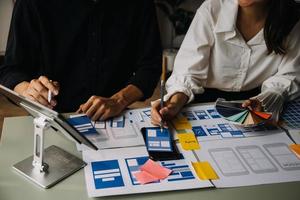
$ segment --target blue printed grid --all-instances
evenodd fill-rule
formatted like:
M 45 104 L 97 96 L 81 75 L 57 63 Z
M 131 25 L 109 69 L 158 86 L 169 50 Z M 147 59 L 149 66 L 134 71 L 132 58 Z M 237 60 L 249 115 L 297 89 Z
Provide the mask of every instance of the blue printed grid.
M 194 115 L 192 111 L 184 111 L 182 112 L 183 116 L 185 116 L 189 121 L 193 121 L 198 119 L 194 116 Z
M 150 118 L 151 118 L 151 110 L 144 110 L 143 113 Z
M 194 111 L 197 116 L 199 119 L 199 120 L 203 120 L 210 119 L 209 115 L 207 114 L 205 110 L 197 110 L 199 111 Z
M 125 125 L 125 117 L 123 116 L 119 117 L 118 117 L 111 119 L 110 124 L 111 127 L 114 128 L 123 128 Z
M 104 189 L 118 187 L 122 187 L 125 185 L 124 184 L 121 172 L 119 165 L 118 160 L 108 160 L 110 161 L 105 161 L 93 162 L 91 163 L 93 175 L 96 190 L 97 189 Z
M 77 131 L 81 133 L 86 135 L 93 134 L 97 134 L 97 132 L 93 125 L 92 124 L 91 120 L 86 116 L 81 116 L 79 117 L 69 118 L 68 121 Z
M 186 180 L 195 179 L 195 178 L 192 172 L 189 167 L 186 163 L 184 159 L 180 159 L 182 160 L 162 161 L 160 163 L 161 165 L 172 170 L 172 173 L 165 179 L 169 182 L 173 182 Z M 137 172 L 140 172 L 140 168 L 148 159 L 148 157 L 137 157 L 135 158 L 129 158 L 125 159 L 126 164 L 129 172 L 132 185 L 140 185 L 140 184 L 133 175 Z M 151 184 L 159 183 L 161 181 L 157 181 L 152 183 Z
M 168 129 L 163 129 L 163 132 L 161 132 L 160 128 L 148 128 L 150 129 L 146 129 L 146 144 L 148 151 L 168 152 L 172 152 L 173 151 L 171 143 L 170 132 L 169 133 Z
M 140 185 L 140 184 L 136 178 L 135 178 L 134 174 L 138 172 L 140 172 L 140 167 L 146 163 L 149 158 L 150 157 L 137 157 L 135 158 L 129 158 L 125 159 L 125 160 L 129 173 L 132 185 Z M 153 182 L 155 183 L 159 182 L 158 180 L 157 182 Z
M 168 176 L 167 181 L 170 182 L 182 181 L 183 180 L 195 179 L 195 178 L 192 172 L 189 167 L 186 163 L 184 159 L 180 159 L 182 160 L 170 161 L 163 161 L 162 160 L 161 165 L 172 170 L 172 173 Z
M 201 126 L 195 126 L 193 127 L 192 128 L 192 129 L 196 137 L 205 136 L 207 136 L 206 132 L 204 130 Z
M 283 111 L 282 118 L 288 128 L 295 129 L 300 129 L 300 99 L 296 99 L 298 100 L 291 102 L 286 105 Z
M 211 117 L 211 118 L 216 119 L 221 118 L 221 117 L 217 111 L 216 109 L 208 109 L 207 111 Z

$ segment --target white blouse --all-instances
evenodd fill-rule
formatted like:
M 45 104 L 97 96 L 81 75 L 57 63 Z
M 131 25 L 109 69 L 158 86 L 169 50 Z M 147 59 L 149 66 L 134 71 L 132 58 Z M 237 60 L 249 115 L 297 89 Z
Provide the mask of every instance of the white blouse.
M 166 85 L 167 94 L 163 99 L 168 100 L 175 92 L 181 92 L 185 94 L 189 97 L 189 102 L 193 100 L 195 94 L 200 94 L 204 92 L 204 88 L 215 88 L 225 91 L 245 91 L 253 89 L 262 85 L 262 94 L 257 96 L 259 100 L 271 101 L 265 96 L 276 96 L 282 100 L 289 100 L 300 97 L 300 22 L 297 23 L 288 38 L 288 47 L 286 55 L 278 55 L 274 53 L 268 54 L 264 38 L 264 31 L 262 30 L 253 37 L 250 41 L 246 42 L 236 28 L 236 21 L 238 10 L 238 4 L 237 0 L 206 0 L 198 10 L 175 60 L 174 70 Z

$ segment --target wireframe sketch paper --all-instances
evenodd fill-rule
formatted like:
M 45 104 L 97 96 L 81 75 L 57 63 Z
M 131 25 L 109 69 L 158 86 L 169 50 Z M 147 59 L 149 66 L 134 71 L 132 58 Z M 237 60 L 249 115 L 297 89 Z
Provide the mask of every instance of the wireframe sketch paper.
M 203 181 L 198 178 L 190 162 L 193 156 L 192 152 L 184 152 L 184 159 L 171 161 L 160 161 L 160 165 L 173 171 L 166 179 L 143 185 L 138 182 L 134 175 L 135 173 L 140 172 L 140 168 L 149 158 L 145 147 L 131 147 L 129 148 L 124 148 L 95 151 L 83 151 L 83 159 L 88 164 L 85 168 L 85 178 L 89 197 L 96 197 L 116 195 L 127 194 L 153 192 L 176 190 L 182 190 L 196 188 L 212 187 L 213 185 L 208 181 Z
M 276 127 L 272 126 L 244 127 L 232 124 L 232 123 L 222 118 L 218 113 L 213 105 L 193 105 L 184 108 L 181 113 L 181 114 L 187 118 L 192 127 L 192 130 L 185 130 L 185 132 L 189 132 L 193 131 L 199 142 L 210 140 L 214 140 L 236 138 L 253 137 L 268 134 L 272 134 L 279 133 L 282 131 Z
M 208 160 L 220 178 L 220 179 L 212 181 L 217 188 L 222 187 L 233 187 L 254 185 L 285 182 L 300 181 L 300 159 L 289 149 L 289 145 L 293 143 L 284 132 L 280 134 L 267 135 L 259 137 L 253 137 L 243 138 L 236 140 L 226 140 L 208 141 L 202 142 L 202 149 L 195 152 L 200 160 Z
M 91 141 L 100 149 L 114 148 L 135 146 L 144 145 L 144 141 L 142 135 L 140 131 L 142 127 L 154 127 L 151 123 L 150 117 L 150 108 L 144 109 L 138 109 L 125 111 L 123 114 L 118 117 L 105 121 L 100 121 L 92 122 L 95 128 L 96 132 L 93 134 L 86 134 L 85 136 Z M 77 149 L 80 151 L 89 149 L 83 145 L 77 145 Z M 76 117 L 76 118 L 81 116 L 71 116 L 71 118 Z

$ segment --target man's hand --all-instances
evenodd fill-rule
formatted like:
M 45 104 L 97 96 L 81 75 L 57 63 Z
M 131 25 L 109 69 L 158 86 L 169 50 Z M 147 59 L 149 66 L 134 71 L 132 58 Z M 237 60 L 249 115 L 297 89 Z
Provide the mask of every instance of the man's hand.
M 52 109 L 56 106 L 57 103 L 55 99 L 52 98 L 52 99 L 49 104 L 48 99 L 48 91 L 50 90 L 52 94 L 52 96 L 57 96 L 59 93 L 59 83 L 55 81 L 51 81 L 46 77 L 41 75 L 38 79 L 34 79 L 29 82 L 25 82 L 25 81 L 15 86 L 14 91 L 23 96 L 39 103 Z
M 113 98 L 106 98 L 98 96 L 93 96 L 84 104 L 82 104 L 77 112 L 80 113 L 84 113 L 94 121 L 99 119 L 102 120 L 108 119 L 108 118 L 119 115 L 126 107 L 126 105 L 121 104 L 123 103 L 118 102 L 118 100 Z
M 85 103 L 81 105 L 77 112 L 80 113 L 84 113 L 93 120 L 105 120 L 111 117 L 113 117 L 119 115 L 127 106 L 140 99 L 143 97 L 143 93 L 140 89 L 133 85 L 128 85 L 128 86 L 121 90 L 117 93 L 112 96 L 113 97 L 108 98 L 97 96 L 93 96 Z
M 173 119 L 179 112 L 184 105 L 185 105 L 188 100 L 188 98 L 185 94 L 181 93 L 176 93 L 171 97 L 169 101 L 165 102 L 164 106 L 165 107 L 161 108 L 160 103 L 160 101 L 156 101 L 152 106 L 151 111 L 151 123 L 158 126 L 160 125 L 163 120 L 163 126 L 167 128 L 167 121 L 169 121 Z

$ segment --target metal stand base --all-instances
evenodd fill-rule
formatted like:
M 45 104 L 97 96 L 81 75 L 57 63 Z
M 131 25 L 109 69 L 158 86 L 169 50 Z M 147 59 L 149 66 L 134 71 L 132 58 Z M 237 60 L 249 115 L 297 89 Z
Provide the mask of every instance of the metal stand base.
M 38 167 L 34 167 L 32 163 L 33 161 L 33 155 L 20 162 L 14 165 L 13 168 L 26 177 L 40 186 L 44 188 L 48 188 L 54 185 L 65 178 L 82 168 L 86 165 L 82 160 L 56 146 L 53 145 L 44 150 L 43 160 L 50 166 L 45 172 L 41 171 Z

